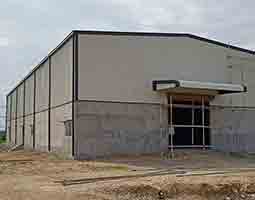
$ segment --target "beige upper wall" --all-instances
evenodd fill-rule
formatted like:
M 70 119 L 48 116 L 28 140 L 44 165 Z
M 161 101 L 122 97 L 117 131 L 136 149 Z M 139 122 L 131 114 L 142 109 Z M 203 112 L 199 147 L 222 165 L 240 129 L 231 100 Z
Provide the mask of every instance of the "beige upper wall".
M 247 88 L 247 92 L 245 93 L 230 94 L 221 96 L 217 96 L 213 102 L 211 103 L 218 105 L 223 105 L 244 106 L 250 106 L 254 107 L 255 105 L 255 79 L 254 81 L 255 73 L 255 56 L 250 56 L 249 58 L 246 54 L 246 56 L 239 56 L 239 59 L 235 58 L 231 58 L 231 68 L 227 69 L 229 70 L 229 76 L 226 78 L 228 79 L 230 83 L 234 83 L 243 84 L 248 87 Z
M 24 114 L 24 84 L 21 84 L 17 89 L 18 93 L 17 98 L 18 96 L 17 101 L 17 116 L 18 118 L 23 116 Z
M 32 74 L 25 82 L 25 115 L 32 114 L 34 111 L 34 74 Z
M 42 66 L 36 70 L 36 95 L 35 111 L 37 112 L 48 109 L 49 105 L 49 61 L 47 60 L 44 64 L 40 65 Z
M 242 100 L 245 104 L 246 105 L 251 105 L 255 106 L 255 74 L 255 66 L 253 65 L 249 67 L 245 67 L 243 70 L 241 67 L 241 73 L 243 76 L 244 81 L 245 79 L 245 84 L 246 84 L 248 89 L 248 93 L 242 96 Z
M 11 95 L 11 100 L 12 98 L 11 102 L 12 100 L 11 109 L 11 117 L 12 121 L 14 119 L 16 119 L 16 112 L 17 108 L 16 110 L 17 106 L 16 101 L 17 100 L 16 96 L 17 98 L 16 91 L 17 93 L 16 89 Z
M 79 81 L 79 99 L 92 100 L 118 101 L 133 102 L 159 102 L 159 95 L 152 91 L 152 85 L 150 81 L 160 79 L 179 79 L 199 81 L 206 81 L 226 83 L 239 83 L 239 73 L 236 79 L 232 74 L 232 69 L 227 66 L 241 63 L 242 67 L 246 70 L 247 64 L 243 64 L 240 58 L 247 57 L 251 57 L 251 55 L 246 53 L 221 47 L 220 46 L 197 40 L 183 37 L 155 37 L 133 36 L 90 35 L 79 35 L 79 71 L 78 75 Z M 215 103 L 221 102 L 225 102 L 225 97 L 216 98 Z M 249 62 L 250 70 L 254 65 L 254 61 Z M 254 103 L 247 99 L 245 103 Z M 249 98 L 255 97 L 252 92 Z M 227 58 L 230 54 L 233 58 Z M 247 83 L 251 80 L 242 82 Z
M 10 112 L 11 114 L 11 96 L 10 94 L 7 98 L 7 120 L 9 121 L 11 117 Z
M 51 57 L 51 105 L 52 107 L 66 103 L 72 101 L 72 72 L 73 58 L 72 60 L 73 54 L 73 42 L 72 37 L 70 40 Z

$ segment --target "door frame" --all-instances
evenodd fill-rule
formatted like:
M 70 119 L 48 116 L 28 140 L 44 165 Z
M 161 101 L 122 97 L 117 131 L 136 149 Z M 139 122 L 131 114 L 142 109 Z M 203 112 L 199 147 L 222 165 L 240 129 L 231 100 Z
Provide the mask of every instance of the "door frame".
M 211 144 L 210 121 L 210 96 L 195 95 L 179 94 L 175 94 L 167 93 L 168 122 L 169 132 L 169 145 L 171 149 L 176 148 L 209 148 Z M 193 122 L 189 125 L 179 125 L 174 123 L 173 118 L 174 120 L 173 113 L 174 115 L 173 109 L 176 108 L 180 107 L 184 107 L 188 108 L 190 106 L 192 110 L 192 117 L 191 122 Z M 175 127 L 176 128 L 178 127 L 188 127 L 192 128 L 192 141 L 191 145 L 175 145 L 174 142 Z M 202 117 L 201 115 L 202 121 L 201 125 L 195 125 L 195 111 L 194 111 L 196 107 L 200 107 L 201 109 Z M 195 128 L 202 128 L 202 144 L 195 144 Z M 179 101 L 189 101 L 192 103 L 189 105 L 175 103 Z M 206 124 L 205 121 L 205 112 L 207 109 L 209 113 L 208 112 L 208 118 Z M 201 104 L 199 105 L 195 105 L 197 101 Z M 208 138 L 206 142 L 206 133 Z M 208 129 L 207 133 L 206 132 L 206 129 Z

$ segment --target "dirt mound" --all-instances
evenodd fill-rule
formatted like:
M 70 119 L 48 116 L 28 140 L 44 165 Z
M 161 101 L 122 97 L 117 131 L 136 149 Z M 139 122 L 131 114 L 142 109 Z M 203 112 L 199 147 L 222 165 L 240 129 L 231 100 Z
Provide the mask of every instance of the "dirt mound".
M 116 188 L 110 191 L 107 192 L 112 193 L 114 193 L 122 196 L 126 196 L 127 195 L 133 198 L 144 197 L 148 197 L 157 199 L 159 196 L 160 189 L 157 188 L 149 185 L 140 184 L 142 185 L 127 185 Z
M 229 199 L 233 200 L 240 199 L 255 199 L 255 184 L 230 183 L 214 185 L 206 184 L 208 183 L 194 184 L 189 184 L 176 183 L 167 185 L 160 187 L 156 187 L 149 185 L 130 185 L 122 186 L 111 191 L 111 192 L 125 197 L 127 195 L 132 198 L 144 198 L 146 197 L 150 199 L 159 199 L 159 193 L 161 193 L 165 200 L 166 199 L 177 198 L 181 196 L 194 196 L 203 198 L 208 199 L 220 199 L 218 200 Z
M 242 184 L 238 183 L 234 183 L 224 184 L 213 185 L 205 183 L 197 184 L 186 184 L 176 183 L 165 187 L 163 189 L 168 197 L 173 197 L 178 196 L 184 194 L 189 195 L 187 194 L 193 195 L 197 195 L 205 198 L 212 199 L 226 199 L 224 198 L 228 197 L 231 199 L 240 199 L 241 197 L 245 197 L 247 196 L 246 191 L 246 186 Z

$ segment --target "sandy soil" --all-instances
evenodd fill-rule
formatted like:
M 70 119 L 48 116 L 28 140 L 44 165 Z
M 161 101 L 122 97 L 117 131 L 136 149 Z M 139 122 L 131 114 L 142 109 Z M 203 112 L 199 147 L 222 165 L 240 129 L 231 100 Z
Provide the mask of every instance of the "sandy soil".
M 159 192 L 162 192 L 162 199 L 194 199 L 198 200 L 203 199 L 255 199 L 255 157 L 251 156 L 237 155 L 226 155 L 221 153 L 209 151 L 178 151 L 173 160 L 164 158 L 160 155 L 132 156 L 120 156 L 94 161 L 85 161 L 65 160 L 52 154 L 20 151 L 14 152 L 4 152 L 0 153 L 0 200 L 15 199 L 33 199 L 37 200 L 52 199 L 60 200 L 71 199 L 146 199 L 159 199 Z

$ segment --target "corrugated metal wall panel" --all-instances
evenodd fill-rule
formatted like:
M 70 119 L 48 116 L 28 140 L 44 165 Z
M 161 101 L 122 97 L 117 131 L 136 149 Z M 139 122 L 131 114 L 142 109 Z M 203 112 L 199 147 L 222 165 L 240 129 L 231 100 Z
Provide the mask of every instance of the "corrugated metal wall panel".
M 17 104 L 17 118 L 23 117 L 24 113 L 23 108 L 24 110 L 24 103 L 23 105 L 24 101 L 24 84 L 21 84 L 17 89 L 18 93 Z
M 48 109 L 49 105 L 49 61 L 46 61 L 36 72 L 36 93 L 35 108 L 35 112 L 39 112 Z
M 32 75 L 26 80 L 25 85 L 25 115 L 32 114 L 34 111 L 34 75 Z
M 17 104 L 15 103 L 17 103 L 16 99 L 17 101 L 16 95 L 17 91 L 16 90 L 12 93 L 11 97 L 12 101 L 12 103 L 11 107 L 12 105 L 11 110 L 11 119 L 16 119 Z
M 68 42 L 51 57 L 51 105 L 52 107 L 56 106 L 72 101 L 72 72 L 73 58 L 72 60 L 73 55 L 72 46 L 73 42 L 74 41 L 70 40 Z
M 6 115 L 8 122 L 11 118 L 11 96 L 8 96 L 7 99 L 7 117 Z

